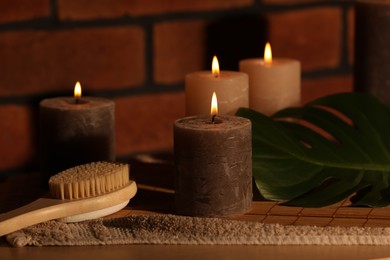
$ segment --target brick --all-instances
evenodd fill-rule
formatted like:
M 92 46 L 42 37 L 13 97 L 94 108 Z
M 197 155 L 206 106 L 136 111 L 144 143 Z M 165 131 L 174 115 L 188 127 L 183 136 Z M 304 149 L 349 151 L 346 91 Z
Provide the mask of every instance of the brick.
M 311 71 L 320 69 L 335 68 L 339 65 L 341 52 L 341 17 L 342 19 L 341 9 L 337 7 L 325 7 L 321 8 L 314 8 L 302 10 L 281 12 L 268 15 L 269 29 L 269 35 L 274 57 L 294 58 L 300 60 L 303 71 Z
M 167 22 L 156 25 L 153 32 L 154 38 L 154 79 L 156 83 L 165 84 L 177 83 L 183 81 L 185 74 L 202 69 L 204 65 L 204 56 L 205 48 L 204 44 L 205 40 L 205 22 L 196 20 L 198 21 L 178 22 Z
M 302 103 L 304 104 L 315 99 L 332 94 L 346 92 L 353 92 L 353 82 L 352 75 L 344 75 L 342 76 L 336 76 L 323 78 L 313 79 L 306 79 L 302 80 Z
M 354 63 L 354 50 L 355 26 L 355 12 L 353 8 L 352 8 L 348 10 L 347 17 L 347 36 L 348 56 L 348 61 L 350 65 L 353 65 Z
M 171 0 L 168 2 L 164 0 L 134 0 L 130 1 L 126 0 L 118 0 L 114 1 L 106 0 L 97 0 L 93 1 L 85 0 L 59 0 L 58 2 L 60 19 L 67 20 L 82 20 L 91 19 L 112 18 L 130 16 L 152 15 L 170 13 L 189 11 L 204 11 L 224 9 L 232 9 L 249 6 L 254 3 L 255 0 L 189 0 L 185 1 L 177 0 Z
M 35 1 L 27 0 L 14 0 L 10 1 L 2 0 L 0 3 L 0 23 L 15 22 L 40 18 L 48 17 L 50 14 L 50 7 L 49 0 L 33 0 Z
M 177 119 L 183 117 L 185 113 L 184 96 L 184 92 L 173 92 L 175 93 L 153 94 L 149 94 L 137 96 L 118 98 L 116 101 L 116 134 L 117 154 L 119 157 L 138 152 L 151 151 L 158 151 L 172 149 L 173 145 L 173 122 Z
M 55 32 L 36 30 L 0 33 L 0 55 L 1 59 L 0 70 L 0 96 L 30 94 L 49 92 L 69 91 L 71 94 L 76 80 L 80 80 L 85 91 L 102 89 L 107 87 L 120 88 L 131 86 L 137 86 L 143 84 L 145 79 L 145 68 L 144 32 L 142 28 L 134 26 L 124 27 L 90 28 L 56 31 Z
M 0 170 L 1 170 L 19 167 L 30 164 L 35 158 L 37 149 L 36 145 L 37 129 L 34 127 L 38 127 L 36 114 L 31 107 L 12 105 L 2 105 L 0 108 L 0 144 L 1 142 L 0 151 Z

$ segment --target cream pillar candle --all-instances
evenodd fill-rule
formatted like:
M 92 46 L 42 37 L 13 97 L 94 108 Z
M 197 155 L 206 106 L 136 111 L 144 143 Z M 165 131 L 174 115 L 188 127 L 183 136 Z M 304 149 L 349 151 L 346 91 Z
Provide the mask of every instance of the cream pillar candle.
M 101 98 L 87 97 L 59 97 L 55 98 L 44 99 L 40 103 L 40 133 L 41 155 L 41 168 L 44 173 L 48 175 L 52 175 L 66 169 L 77 165 L 95 161 L 111 161 L 115 160 L 115 107 L 113 101 Z
M 250 210 L 252 205 L 252 155 L 251 132 L 251 121 L 244 118 L 226 115 L 214 116 L 201 115 L 186 117 L 174 122 L 174 147 L 176 171 L 175 176 L 175 201 L 177 214 L 196 216 L 221 216 L 242 214 Z
M 270 47 L 268 43 L 265 52 L 264 59 L 257 58 L 242 60 L 239 64 L 239 71 L 249 74 L 249 107 L 252 109 L 267 115 L 271 115 L 279 110 L 287 107 L 300 105 L 301 91 L 301 83 L 300 62 L 292 59 L 285 59 L 279 58 L 273 60 Z
M 234 115 L 239 107 L 248 107 L 249 103 L 248 96 L 249 87 L 248 82 L 248 75 L 242 72 L 228 71 L 219 71 L 218 60 L 214 56 L 213 63 L 214 72 L 208 71 L 201 71 L 188 74 L 185 78 L 185 89 L 186 111 L 186 116 L 195 115 L 209 115 L 209 100 L 213 92 L 217 93 L 219 101 L 219 108 L 220 114 Z

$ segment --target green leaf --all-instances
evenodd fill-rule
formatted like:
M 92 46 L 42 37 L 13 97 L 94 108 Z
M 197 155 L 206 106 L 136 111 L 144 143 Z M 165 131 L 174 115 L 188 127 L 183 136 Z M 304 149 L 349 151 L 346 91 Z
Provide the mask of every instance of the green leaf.
M 375 207 L 382 207 L 390 204 L 390 110 L 375 98 L 369 95 L 360 93 L 343 93 L 329 96 L 315 100 L 302 107 L 296 108 L 287 108 L 276 113 L 270 118 L 247 108 L 241 108 L 237 111 L 237 115 L 252 120 L 253 164 L 253 173 L 256 184 L 261 194 L 267 199 L 280 201 L 287 205 L 310 207 L 320 207 L 330 205 L 351 197 L 352 205 Z

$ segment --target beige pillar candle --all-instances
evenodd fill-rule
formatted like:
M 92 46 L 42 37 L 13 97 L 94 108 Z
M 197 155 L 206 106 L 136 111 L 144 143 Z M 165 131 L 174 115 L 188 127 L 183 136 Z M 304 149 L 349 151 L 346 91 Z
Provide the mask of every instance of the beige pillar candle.
M 40 133 L 41 155 L 41 168 L 44 173 L 48 175 L 52 175 L 71 167 L 81 164 L 97 161 L 111 161 L 115 160 L 115 106 L 113 101 L 102 98 L 88 97 L 83 97 L 60 97 L 45 99 L 40 102 Z
M 217 93 L 219 101 L 219 113 L 221 114 L 234 115 L 239 107 L 249 107 L 248 93 L 249 89 L 248 80 L 248 75 L 242 72 L 228 71 L 219 71 L 218 60 L 214 56 L 213 63 L 213 72 L 209 71 L 201 71 L 188 74 L 185 78 L 186 116 L 195 115 L 209 115 L 209 101 L 213 92 Z
M 279 58 L 273 60 L 270 47 L 267 43 L 264 59 L 257 58 L 242 60 L 239 64 L 239 71 L 249 74 L 249 106 L 250 108 L 266 115 L 270 115 L 282 109 L 287 107 L 300 105 L 301 93 L 301 83 L 300 62 L 296 60 Z
M 175 178 L 175 198 L 176 210 L 178 214 L 197 216 L 221 216 L 242 214 L 250 210 L 252 205 L 252 156 L 251 133 L 251 121 L 244 118 L 226 115 L 216 116 L 201 115 L 178 119 L 174 124 L 174 147 L 176 171 Z

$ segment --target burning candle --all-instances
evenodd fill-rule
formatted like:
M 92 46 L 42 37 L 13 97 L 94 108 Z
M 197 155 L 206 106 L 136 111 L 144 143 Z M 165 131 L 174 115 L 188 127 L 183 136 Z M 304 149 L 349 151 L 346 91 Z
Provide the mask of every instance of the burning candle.
M 248 92 L 249 88 L 248 83 L 248 77 L 245 73 L 232 71 L 220 71 L 217 58 L 214 56 L 212 64 L 212 71 L 201 71 L 188 74 L 185 78 L 186 116 L 197 115 L 208 115 L 208 100 L 212 93 L 214 92 L 218 93 L 220 114 L 234 115 L 239 107 L 248 107 L 249 103 L 248 98 Z
M 40 102 L 40 133 L 41 155 L 41 167 L 43 172 L 49 176 L 71 167 L 89 162 L 102 160 L 109 161 L 115 160 L 115 116 L 114 114 L 115 106 L 113 101 L 101 98 L 91 97 L 81 97 L 81 85 L 77 81 L 74 92 L 74 97 L 60 97 L 45 99 Z
M 264 53 L 264 59 L 254 58 L 240 61 L 239 66 L 240 71 L 249 74 L 249 107 L 252 109 L 267 115 L 271 115 L 281 109 L 292 106 L 296 106 L 300 104 L 301 93 L 300 78 L 300 62 L 292 59 L 276 59 L 272 58 L 271 44 L 267 43 Z
M 191 116 L 176 120 L 174 124 L 174 147 L 176 171 L 175 176 L 176 183 L 175 196 L 175 202 L 177 213 L 185 215 L 198 216 L 221 216 L 242 214 L 250 210 L 252 203 L 252 156 L 251 133 L 251 122 L 244 118 L 226 115 L 218 115 L 216 95 L 212 102 L 211 115 Z

